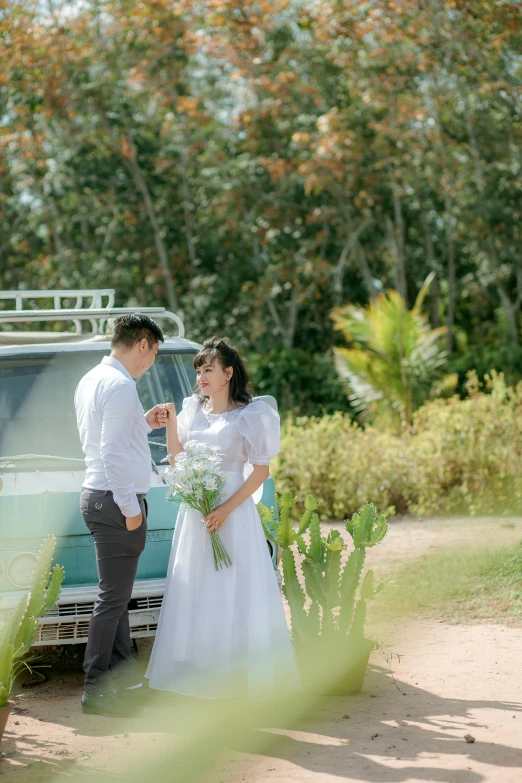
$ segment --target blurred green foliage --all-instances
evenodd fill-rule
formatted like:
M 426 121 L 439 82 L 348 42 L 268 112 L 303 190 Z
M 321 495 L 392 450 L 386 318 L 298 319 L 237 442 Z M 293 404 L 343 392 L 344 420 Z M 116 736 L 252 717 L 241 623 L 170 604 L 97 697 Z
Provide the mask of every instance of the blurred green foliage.
M 55 536 L 47 536 L 43 542 L 36 560 L 29 587 L 29 591 L 21 596 L 13 612 L 0 627 L 0 708 L 6 705 L 17 677 L 24 669 L 31 670 L 29 652 L 38 632 L 38 618 L 45 616 L 55 605 L 58 600 L 64 576 L 64 568 L 58 565 L 52 566 L 56 543 Z

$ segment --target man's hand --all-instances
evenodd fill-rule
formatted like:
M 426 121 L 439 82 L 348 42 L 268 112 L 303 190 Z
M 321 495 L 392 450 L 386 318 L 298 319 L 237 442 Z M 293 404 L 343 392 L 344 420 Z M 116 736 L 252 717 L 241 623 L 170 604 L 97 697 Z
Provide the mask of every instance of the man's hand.
M 162 427 L 167 425 L 169 423 L 175 422 L 176 418 L 176 414 L 175 407 L 172 403 L 165 403 L 160 406 L 161 409 L 158 413 L 158 419 L 161 423 Z
M 165 412 L 165 407 L 168 406 L 175 407 L 170 403 L 166 404 L 158 404 L 148 411 L 145 415 L 146 420 L 151 429 L 160 429 L 166 425 L 167 414 Z
M 131 517 L 126 518 L 125 522 L 126 522 L 127 531 L 131 531 L 135 530 L 141 526 L 143 519 L 142 515 L 140 512 L 138 515 Z

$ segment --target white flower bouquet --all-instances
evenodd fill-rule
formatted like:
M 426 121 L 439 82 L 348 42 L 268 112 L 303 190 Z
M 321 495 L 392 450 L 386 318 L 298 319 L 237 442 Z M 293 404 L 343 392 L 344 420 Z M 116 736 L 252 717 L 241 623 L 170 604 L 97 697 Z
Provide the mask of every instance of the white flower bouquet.
M 222 460 L 222 455 L 218 447 L 206 445 L 197 441 L 188 441 L 184 446 L 182 452 L 175 456 L 175 466 L 166 468 L 163 477 L 171 486 L 167 497 L 176 496 L 185 506 L 198 511 L 205 517 L 218 505 L 222 497 L 226 479 L 220 472 L 220 464 Z M 210 534 L 216 571 L 232 565 L 231 559 L 226 551 L 218 533 L 212 531 Z

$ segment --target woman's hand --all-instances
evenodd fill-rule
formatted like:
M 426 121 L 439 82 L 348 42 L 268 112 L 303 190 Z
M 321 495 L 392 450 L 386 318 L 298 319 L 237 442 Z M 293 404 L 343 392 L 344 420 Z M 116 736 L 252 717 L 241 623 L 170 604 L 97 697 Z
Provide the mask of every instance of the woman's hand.
M 176 421 L 176 412 L 173 403 L 165 403 L 158 406 L 157 416 L 160 427 L 164 427 Z
M 217 533 L 220 529 L 228 517 L 230 513 L 225 503 L 218 506 L 208 515 L 204 519 L 208 531 Z
M 165 422 L 162 417 L 168 415 L 164 413 L 164 409 L 167 405 L 171 405 L 173 407 L 171 403 L 167 404 L 156 404 L 153 408 L 146 412 L 145 417 L 148 424 L 151 429 L 159 429 L 165 426 Z M 174 415 L 175 417 L 175 410 Z

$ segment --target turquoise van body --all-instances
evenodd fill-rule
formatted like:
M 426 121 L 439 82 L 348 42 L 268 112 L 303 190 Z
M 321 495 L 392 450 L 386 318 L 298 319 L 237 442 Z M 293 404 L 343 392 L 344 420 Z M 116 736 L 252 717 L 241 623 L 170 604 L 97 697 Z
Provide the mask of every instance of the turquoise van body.
M 51 533 L 57 537 L 56 561 L 65 567 L 65 581 L 57 607 L 41 620 L 36 646 L 86 642 L 89 619 L 97 593 L 97 574 L 93 541 L 79 512 L 79 499 L 85 468 L 77 431 L 73 401 L 75 387 L 81 377 L 110 353 L 110 341 L 100 338 L 76 343 L 6 346 L 0 348 L 0 615 L 10 611 L 27 586 L 37 552 L 44 537 Z M 179 507 L 178 502 L 166 499 L 167 487 L 161 478 L 165 466 L 160 464 L 166 453 L 164 429 L 149 434 L 151 453 L 151 488 L 148 494 L 149 512 L 147 543 L 141 558 L 129 611 L 132 637 L 154 636 L 162 599 L 173 533 Z M 200 346 L 183 338 L 168 338 L 162 346 L 155 364 L 138 382 L 138 391 L 145 410 L 159 402 L 172 401 L 179 412 L 184 397 L 191 395 L 195 380 L 193 358 Z M 253 499 L 274 506 L 274 481 L 270 477 Z M 276 570 L 278 552 L 267 542 Z M 275 407 L 273 397 L 266 400 Z

